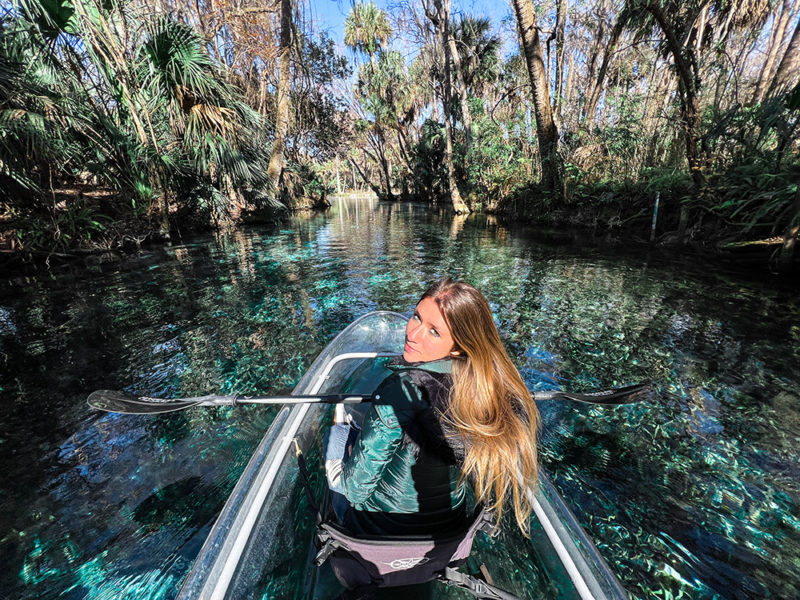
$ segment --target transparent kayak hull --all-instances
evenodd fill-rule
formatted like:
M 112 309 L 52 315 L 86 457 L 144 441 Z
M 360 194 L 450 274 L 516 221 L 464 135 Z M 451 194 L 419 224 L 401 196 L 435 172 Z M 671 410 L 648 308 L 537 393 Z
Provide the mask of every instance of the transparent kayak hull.
M 320 404 L 303 404 L 281 409 L 254 453 L 212 529 L 178 595 L 179 600 L 213 600 L 251 598 L 334 598 L 341 590 L 330 574 L 312 566 L 315 520 L 309 507 L 298 471 L 294 444 L 303 451 L 309 468 L 311 484 L 321 498 L 325 480 L 320 461 L 322 433 L 330 422 L 331 407 Z M 486 565 L 498 586 L 525 598 L 627 599 L 627 595 L 547 478 L 543 473 L 535 496 L 530 539 L 524 538 L 509 526 L 495 540 L 478 536 L 471 561 Z M 400 314 L 382 311 L 367 314 L 353 322 L 324 349 L 295 388 L 292 394 L 352 393 L 369 395 L 386 376 L 386 357 L 402 353 L 406 318 Z M 436 582 L 413 592 L 418 598 L 470 597 L 463 592 L 448 589 Z

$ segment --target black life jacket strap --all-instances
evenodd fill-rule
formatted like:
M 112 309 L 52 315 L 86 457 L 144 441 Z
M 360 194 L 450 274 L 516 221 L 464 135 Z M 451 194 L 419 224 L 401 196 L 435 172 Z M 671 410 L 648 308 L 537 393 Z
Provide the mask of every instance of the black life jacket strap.
M 324 527 L 318 527 L 316 535 L 316 539 L 320 546 L 319 550 L 316 555 L 313 562 L 318 567 L 325 563 L 333 552 L 337 549 L 341 547 L 340 543 L 332 537 Z
M 294 442 L 298 465 L 298 469 L 308 502 L 309 508 L 316 518 L 317 525 L 318 524 L 322 523 L 323 519 L 321 512 L 309 480 L 307 467 L 305 459 L 296 438 L 295 437 Z
M 521 600 L 520 598 L 477 578 L 453 568 L 446 567 L 439 578 L 442 581 L 446 584 L 458 587 L 467 591 L 477 598 L 483 599 L 500 600 Z

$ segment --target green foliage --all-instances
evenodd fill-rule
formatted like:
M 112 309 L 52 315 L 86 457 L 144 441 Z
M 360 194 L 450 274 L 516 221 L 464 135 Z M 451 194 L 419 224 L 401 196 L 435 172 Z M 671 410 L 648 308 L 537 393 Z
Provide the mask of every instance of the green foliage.
M 66 251 L 93 241 L 97 241 L 105 231 L 110 218 L 106 215 L 99 213 L 97 207 L 82 198 L 63 201 L 64 206 L 62 210 L 55 211 L 51 220 L 39 220 L 24 218 L 17 214 L 12 214 L 11 224 L 15 228 L 19 242 L 24 248 L 45 248 L 51 251 Z
M 345 33 L 344 42 L 355 51 L 360 51 L 372 56 L 378 51 L 382 44 L 386 43 L 392 34 L 392 29 L 385 12 L 376 6 L 373 1 L 355 4 L 345 21 Z
M 304 35 L 301 40 L 302 63 L 313 74 L 312 79 L 318 86 L 327 86 L 338 80 L 346 80 L 352 74 L 352 70 L 346 58 L 336 52 L 336 42 L 324 31 L 319 34 L 317 39 Z
M 468 152 L 462 162 L 471 196 L 476 203 L 492 206 L 504 199 L 513 189 L 522 185 L 530 179 L 530 161 L 525 158 L 519 147 L 518 140 L 514 140 L 503 125 L 493 120 L 485 112 L 483 102 L 473 98 L 470 106 L 473 118 L 472 133 L 473 139 Z M 458 147 L 459 152 L 463 152 L 463 148 Z
M 0 200 L 6 212 L 12 215 L 24 247 L 50 249 L 93 244 L 102 223 L 87 201 L 51 201 L 59 188 L 103 187 L 116 193 L 113 209 L 114 218 L 141 220 L 146 228 L 163 196 L 178 202 L 181 219 L 193 212 L 207 216 L 226 214 L 229 196 L 257 197 L 271 185 L 266 169 L 271 139 L 268 123 L 244 101 L 242 93 L 227 80 L 222 69 L 209 56 L 206 42 L 191 28 L 168 17 L 135 18 L 117 3 L 94 4 L 91 0 L 77 7 L 63 0 L 20 0 L 19 10 L 0 19 Z M 108 27 L 108 22 L 123 23 L 125 27 Z M 114 60 L 114 55 L 125 55 L 125 60 Z
M 772 173 L 766 172 L 758 165 L 740 165 L 725 173 L 718 183 L 717 193 L 709 204 L 709 210 L 723 219 L 725 223 L 744 234 L 756 232 L 760 235 L 771 235 L 780 234 L 789 227 L 795 217 L 794 202 L 798 192 L 798 175 L 800 171 Z
M 34 1 L 26 0 L 19 3 L 21 11 L 32 21 L 47 40 L 53 40 L 63 33 L 74 35 L 79 33 L 79 23 L 75 13 L 75 8 L 71 0 L 40 0 Z
M 359 84 L 360 98 L 362 105 L 367 112 L 374 116 L 375 121 L 382 127 L 395 128 L 399 120 L 403 119 L 409 111 L 413 110 L 414 95 L 414 89 L 411 83 L 404 58 L 398 51 L 380 52 L 376 69 L 370 63 L 363 65 L 359 72 Z
M 444 125 L 428 118 L 423 124 L 420 137 L 418 143 L 414 146 L 412 163 L 414 168 L 408 179 L 407 185 L 414 193 L 415 199 L 428 202 L 435 200 L 443 200 L 447 192 L 446 181 L 447 174 L 444 162 L 445 136 Z
M 484 17 L 480 18 L 462 15 L 455 25 L 453 35 L 456 40 L 461 60 L 462 72 L 465 84 L 473 96 L 481 96 L 499 77 L 502 64 L 499 55 L 501 46 L 499 37 L 490 33 L 492 28 L 490 19 Z
M 665 193 L 677 191 L 682 194 L 690 194 L 692 183 L 691 178 L 688 173 L 682 170 L 659 168 L 647 168 L 642 171 L 640 179 L 643 185 L 644 193 L 649 196 L 659 192 Z

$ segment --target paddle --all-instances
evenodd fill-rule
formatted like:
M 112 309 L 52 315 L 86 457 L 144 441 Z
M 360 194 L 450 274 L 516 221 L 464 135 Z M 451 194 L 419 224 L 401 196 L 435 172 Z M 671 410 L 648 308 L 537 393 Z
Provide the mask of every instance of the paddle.
M 118 391 L 106 390 L 98 390 L 89 395 L 88 403 L 91 407 L 109 412 L 129 414 L 161 414 L 198 406 L 232 406 L 244 404 L 257 404 L 278 405 L 307 403 L 352 404 L 377 400 L 380 396 L 369 396 L 338 394 L 305 396 L 301 395 L 275 396 L 225 396 L 211 395 L 178 399 L 165 399 L 133 395 Z
M 642 383 L 625 387 L 580 394 L 555 390 L 548 390 L 532 392 L 535 400 L 568 400 L 597 405 L 617 405 L 637 403 L 646 399 L 652 392 L 651 383 Z
M 340 394 L 303 396 L 223 396 L 211 395 L 178 399 L 164 399 L 133 395 L 118 391 L 98 390 L 88 396 L 88 403 L 91 407 L 109 412 L 129 414 L 161 414 L 198 406 L 233 406 L 243 404 L 294 404 L 307 403 L 352 404 L 378 400 L 380 396 L 365 396 Z M 638 384 L 631 386 L 583 394 L 565 392 L 554 390 L 538 391 L 533 394 L 536 400 L 568 400 L 591 404 L 608 405 L 616 405 L 640 402 L 650 391 L 650 384 Z

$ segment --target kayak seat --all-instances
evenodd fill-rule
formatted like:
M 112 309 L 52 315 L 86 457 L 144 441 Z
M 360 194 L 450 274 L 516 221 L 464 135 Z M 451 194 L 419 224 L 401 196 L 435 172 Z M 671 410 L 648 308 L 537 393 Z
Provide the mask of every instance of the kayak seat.
M 474 537 L 480 531 L 491 532 L 493 528 L 490 512 L 479 506 L 463 528 L 429 535 L 402 536 L 396 535 L 354 535 L 337 523 L 329 520 L 320 524 L 317 531 L 318 552 L 314 561 L 317 567 L 328 561 L 337 579 L 348 589 L 391 587 L 413 585 L 436 580 L 465 589 L 478 598 L 493 598 L 509 600 L 516 597 L 466 573 L 458 571 L 457 567 L 465 562 L 470 554 Z
M 373 584 L 383 587 L 410 585 L 431 581 L 448 566 L 457 566 L 469 557 L 474 537 L 479 530 L 488 531 L 491 526 L 490 513 L 479 506 L 465 529 L 447 531 L 432 535 L 399 536 L 395 535 L 353 535 L 340 525 L 329 520 L 320 525 L 317 534 L 320 549 L 314 562 L 319 566 L 328 560 L 336 576 L 345 587 L 351 588 Z
M 519 598 L 467 573 L 459 571 L 457 567 L 464 563 L 470 554 L 474 537 L 481 530 L 492 536 L 496 534 L 491 512 L 479 504 L 464 526 L 426 535 L 382 535 L 354 534 L 338 523 L 329 505 L 326 518 L 317 504 L 308 476 L 307 466 L 300 448 L 295 446 L 301 483 L 305 491 L 309 509 L 316 518 L 318 524 L 314 542 L 319 549 L 313 562 L 318 568 L 328 561 L 333 572 L 342 585 L 350 590 L 373 590 L 377 588 L 407 586 L 439 580 L 467 591 L 477 598 L 500 600 L 520 600 Z

